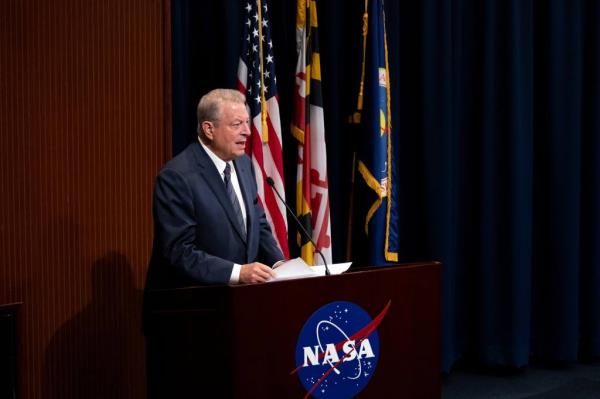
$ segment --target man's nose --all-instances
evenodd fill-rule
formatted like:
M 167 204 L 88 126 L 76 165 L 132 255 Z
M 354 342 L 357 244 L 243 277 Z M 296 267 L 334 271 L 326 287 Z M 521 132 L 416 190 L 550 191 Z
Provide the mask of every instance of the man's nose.
M 243 125 L 242 134 L 246 136 L 249 136 L 251 133 L 250 126 L 249 122 L 245 122 Z

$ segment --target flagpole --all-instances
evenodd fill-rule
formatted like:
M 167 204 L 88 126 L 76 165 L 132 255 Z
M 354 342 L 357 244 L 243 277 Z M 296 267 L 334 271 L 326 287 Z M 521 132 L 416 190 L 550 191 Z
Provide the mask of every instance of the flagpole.
M 353 226 L 353 222 L 355 187 L 355 181 L 356 159 L 356 151 L 354 151 L 353 154 L 352 164 L 351 181 L 350 196 L 349 203 L 347 235 L 346 250 L 346 261 L 351 261 L 352 257 L 352 246 Z
M 258 19 L 257 23 L 258 27 L 258 34 L 260 70 L 260 90 L 261 112 L 261 127 L 262 133 L 261 135 L 263 144 L 268 143 L 268 134 L 267 117 L 268 109 L 266 103 L 264 88 L 265 88 L 264 81 L 264 72 L 263 49 L 262 19 L 262 9 L 261 0 L 256 0 L 257 4 L 257 13 Z
M 349 118 L 350 125 L 356 125 L 361 123 L 361 115 L 363 108 L 364 86 L 366 63 L 366 53 L 368 29 L 368 0 L 364 0 L 364 7 L 362 33 L 362 53 L 361 74 L 359 90 L 357 102 L 357 110 Z M 347 232 L 346 253 L 346 258 L 349 262 L 352 258 L 352 244 L 354 207 L 355 187 L 355 178 L 357 165 L 356 160 L 357 154 L 356 149 L 353 152 L 350 195 L 349 206 L 349 212 Z M 356 133 L 356 128 L 353 128 L 354 132 Z

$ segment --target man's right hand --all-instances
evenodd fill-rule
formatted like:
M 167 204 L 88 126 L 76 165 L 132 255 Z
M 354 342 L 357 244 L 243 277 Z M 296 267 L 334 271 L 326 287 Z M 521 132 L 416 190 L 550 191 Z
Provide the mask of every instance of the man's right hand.
M 275 272 L 269 267 L 259 262 L 253 262 L 253 263 L 241 265 L 240 271 L 239 282 L 248 284 L 259 283 L 265 282 L 275 277 Z

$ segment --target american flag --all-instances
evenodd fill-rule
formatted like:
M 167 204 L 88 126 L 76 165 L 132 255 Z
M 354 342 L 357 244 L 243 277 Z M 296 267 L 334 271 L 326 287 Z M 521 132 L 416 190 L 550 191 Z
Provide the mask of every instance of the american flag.
M 270 29 L 270 22 L 266 0 L 250 0 L 245 6 L 241 54 L 238 67 L 238 90 L 245 95 L 250 109 L 251 121 L 251 139 L 246 151 L 251 158 L 254 168 L 259 197 L 275 237 L 285 257 L 290 257 L 287 241 L 287 223 L 285 206 L 277 200 L 273 191 L 266 183 L 267 176 L 272 178 L 278 191 L 285 197 L 282 152 L 281 129 L 275 71 L 275 64 Z

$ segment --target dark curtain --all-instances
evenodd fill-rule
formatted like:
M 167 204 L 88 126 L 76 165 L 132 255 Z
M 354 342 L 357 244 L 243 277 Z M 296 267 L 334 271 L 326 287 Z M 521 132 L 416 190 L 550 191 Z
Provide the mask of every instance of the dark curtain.
M 439 0 L 411 1 L 387 1 L 386 6 L 392 93 L 393 150 L 400 201 L 400 261 L 405 262 L 435 259 L 443 262 L 443 367 L 446 372 L 461 357 L 490 365 L 523 366 L 533 359 L 561 363 L 600 357 L 600 7 L 596 0 Z M 331 206 L 334 261 L 343 261 L 346 256 L 353 134 L 346 121 L 356 105 L 360 63 L 359 39 L 364 1 L 330 0 L 319 2 L 320 39 Z M 235 87 L 243 3 L 238 0 L 172 0 L 173 38 L 174 151 L 179 152 L 195 135 L 195 106 L 200 96 L 213 87 Z M 295 64 L 295 1 L 270 1 L 270 8 L 280 101 L 288 200 L 294 201 L 296 146 L 289 131 Z M 298 252 L 291 239 L 292 256 Z

